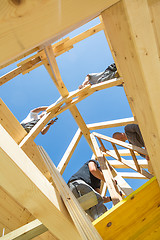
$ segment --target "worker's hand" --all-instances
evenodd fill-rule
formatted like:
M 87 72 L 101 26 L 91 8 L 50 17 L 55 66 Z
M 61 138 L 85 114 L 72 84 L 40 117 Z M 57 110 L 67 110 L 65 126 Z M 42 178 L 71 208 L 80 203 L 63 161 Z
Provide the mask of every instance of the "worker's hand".
M 108 202 L 112 201 L 111 198 L 112 197 L 107 197 L 105 196 L 103 197 L 104 203 L 108 203 Z
M 53 120 L 54 119 L 50 120 L 50 122 L 46 125 L 52 125 L 56 122 L 58 118 L 56 118 Z

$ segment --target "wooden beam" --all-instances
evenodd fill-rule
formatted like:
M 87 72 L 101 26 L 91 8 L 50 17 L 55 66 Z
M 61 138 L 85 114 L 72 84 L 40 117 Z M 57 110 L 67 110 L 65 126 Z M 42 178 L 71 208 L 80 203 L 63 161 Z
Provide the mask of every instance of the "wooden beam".
M 48 155 L 45 150 L 41 146 L 40 151 L 41 153 L 50 173 L 52 177 L 52 180 L 60 194 L 67 209 L 70 214 L 73 221 L 77 229 L 78 230 L 82 240 L 102 240 L 101 238 L 93 226 L 91 222 L 84 212 L 80 206 L 80 205 L 75 197 L 71 191 L 55 166 L 53 162 Z
M 103 30 L 103 24 L 101 23 L 97 25 L 80 34 L 76 36 L 71 39 L 68 37 L 64 39 L 63 39 L 57 43 L 55 43 L 52 47 L 55 57 L 56 57 L 73 48 L 73 44 L 75 44 L 85 39 L 102 30 Z M 34 65 L 34 67 L 29 68 L 29 69 L 22 72 L 22 74 L 25 74 L 29 72 L 37 67 L 38 67 L 43 64 L 46 64 L 47 57 L 46 56 L 44 50 L 42 50 L 37 53 L 38 54 L 33 55 L 27 59 L 24 60 L 17 64 L 17 66 L 21 66 L 33 59 L 39 57 L 42 61 L 38 64 Z
M 129 161 L 121 157 L 121 163 L 122 163 L 132 169 L 136 171 L 137 171 L 137 169 L 134 163 L 134 165 L 132 164 L 129 163 L 131 162 L 127 162 Z M 153 175 L 149 173 L 142 168 L 140 166 L 140 171 L 142 175 L 143 175 L 149 179 L 153 177 Z M 107 154 L 117 160 L 118 160 L 118 158 L 116 154 L 115 153 L 108 150 L 106 150 Z
M 79 141 L 82 135 L 82 131 L 81 133 L 80 129 L 78 129 L 72 140 L 69 145 L 66 151 L 58 165 L 57 168 L 61 175 L 62 174 L 63 174 L 64 171 L 67 166 L 68 163 L 75 149 L 76 148 Z
M 137 172 L 138 173 L 133 172 L 135 173 L 131 172 L 119 172 L 119 175 L 124 178 L 135 179 L 147 179 L 145 176 Z
M 152 6 L 159 8 L 159 1 L 150 1 L 140 0 L 130 1 L 124 0 L 114 5 L 110 8 L 103 12 L 102 16 L 104 25 L 114 51 L 116 52 L 116 60 L 121 70 L 122 76 L 124 80 L 124 88 L 130 104 L 134 110 L 138 124 L 139 124 L 141 131 L 153 168 L 155 174 L 160 184 L 160 160 L 159 162 L 160 154 L 159 150 L 160 142 L 160 128 L 159 124 L 160 114 L 160 103 L 159 99 L 160 85 L 159 81 L 160 77 L 159 45 L 156 37 L 159 35 L 159 30 L 157 27 L 157 22 L 159 22 L 159 15 L 153 11 Z M 156 26 L 152 23 L 156 20 Z
M 51 75 L 52 78 L 54 76 L 53 80 L 56 86 L 62 97 L 65 97 L 69 95 L 69 93 L 62 80 L 61 77 L 57 63 L 52 49 L 51 46 L 49 46 L 45 48 L 45 49 L 48 59 L 50 66 L 50 68 L 53 74 L 53 76 Z M 90 137 L 90 132 L 85 123 L 83 119 L 76 106 L 70 106 L 69 110 L 70 110 L 71 113 L 77 124 L 81 130 L 90 147 L 95 154 L 94 148 Z M 68 103 L 68 101 L 66 101 L 66 106 Z
M 114 179 L 118 180 L 117 186 L 118 185 L 120 187 L 124 195 L 128 196 L 128 195 L 134 191 L 132 189 L 129 185 L 119 174 L 113 167 L 113 166 L 110 165 L 109 161 L 107 161 L 109 167 L 114 178 Z M 98 138 L 98 140 L 101 146 L 101 149 L 104 153 L 105 151 L 105 147 L 101 139 Z M 116 147 L 115 148 L 115 152 L 117 156 L 117 158 L 121 163 L 121 158 L 119 153 Z
M 95 0 L 88 0 L 87 2 L 84 0 L 78 3 L 72 0 L 69 3 L 64 0 L 59 1 L 55 1 L 49 0 L 47 3 L 36 0 L 33 2 L 35 3 L 26 1 L 17 2 L 13 1 L 9 2 L 3 2 L 0 12 L 1 19 L 0 44 L 0 50 L 1 54 L 0 61 L 0 65 L 1 65 L 21 55 L 35 47 L 44 44 L 44 42 L 53 42 L 61 38 L 68 33 L 81 26 L 100 14 L 104 10 L 120 0 L 99 0 L 98 2 Z M 68 15 L 68 11 L 74 13 Z M 6 16 L 6 9 L 8 13 Z M 36 8 L 36 12 L 34 11 Z
M 131 144 L 126 143 L 121 141 L 107 136 L 94 132 L 93 134 L 97 137 L 109 142 L 112 143 L 116 144 L 120 146 L 131 150 L 136 151 L 141 154 L 147 155 L 147 151 L 144 149 Z
M 135 121 L 133 117 L 129 118 L 127 118 L 114 120 L 102 122 L 97 123 L 87 124 L 87 126 L 89 129 L 90 130 L 95 130 L 114 127 L 126 126 L 124 125 L 135 123 Z
M 37 58 L 35 58 L 31 60 L 24 64 L 25 65 L 19 66 L 19 67 L 4 75 L 0 77 L 0 86 L 7 82 L 13 78 L 26 71 L 33 68 L 33 66 L 37 65 L 41 60 L 38 56 Z
M 116 160 L 110 160 L 107 162 L 111 163 L 109 164 L 115 168 L 127 168 L 129 167 L 120 162 Z M 138 164 L 143 168 L 147 168 L 148 167 L 148 163 L 147 160 L 138 160 Z M 133 162 L 133 160 L 128 160 L 126 161 L 130 164 L 128 165 L 133 165 L 134 168 L 135 164 Z
M 98 160 L 99 164 L 100 162 L 101 169 L 103 173 L 106 184 L 112 199 L 112 201 L 114 205 L 118 203 L 122 199 L 120 195 L 117 191 L 115 182 L 113 178 L 113 176 L 110 169 L 108 164 L 103 155 L 93 134 L 91 134 L 91 138 L 93 143 Z
M 25 208 L 21 205 L 11 196 L 1 187 L 0 188 L 0 229 L 0 233 L 2 233 L 2 229 L 5 228 L 5 234 L 6 234 L 11 231 L 18 228 L 35 219 L 33 215 Z
M 1 240 L 28 240 L 32 239 L 37 236 L 47 231 L 48 229 L 37 219 L 33 221 L 13 231 L 2 237 L 0 237 Z
M 127 149 L 118 149 L 119 152 L 121 156 L 131 156 L 130 151 Z M 108 150 L 112 153 L 115 153 L 115 151 L 113 150 Z M 103 154 L 106 156 L 110 156 L 107 154 L 107 150 L 106 153 Z M 136 152 L 135 153 L 136 155 L 140 155 Z
M 100 218 L 94 221 L 93 223 L 103 239 L 103 240 L 114 239 L 118 240 L 127 239 L 135 239 L 139 240 L 144 239 L 158 239 L 160 232 L 159 225 L 160 227 L 160 211 L 158 207 L 160 202 L 160 190 L 156 179 L 153 178 L 131 194 L 131 195 L 126 198 L 114 207 L 107 212 Z
M 3 169 L 0 173 L 0 182 L 2 187 L 18 202 L 26 208 L 48 228 L 50 232 L 58 238 L 66 240 L 72 236 L 72 238 L 80 239 L 79 235 L 76 230 L 70 218 L 58 193 L 51 185 L 48 181 L 20 148 L 3 128 L 4 127 L 0 126 L 0 132 L 1 136 L 0 141 L 0 164 Z M 63 227 L 64 231 L 61 231 Z
M 82 89 L 73 91 L 69 93 L 67 97 L 60 97 L 56 102 L 49 106 L 46 110 L 46 112 L 49 112 L 47 113 L 51 112 L 57 108 L 61 106 L 65 103 L 70 101 L 74 98 L 76 97 L 80 97 L 82 95 L 87 93 L 89 88 L 92 86 L 88 85 L 86 86 Z
M 2 100 L 0 97 L 0 123 L 16 142 L 17 143 L 19 143 L 27 134 L 27 133 L 15 117 Z

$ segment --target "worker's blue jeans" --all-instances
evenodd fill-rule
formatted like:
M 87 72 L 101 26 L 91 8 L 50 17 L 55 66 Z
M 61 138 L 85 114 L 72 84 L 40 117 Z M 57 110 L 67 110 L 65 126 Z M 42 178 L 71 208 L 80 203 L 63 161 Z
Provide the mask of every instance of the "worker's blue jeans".
M 103 199 L 99 193 L 97 192 L 90 186 L 82 180 L 75 180 L 75 181 L 68 183 L 68 185 L 70 189 L 76 198 L 78 198 L 92 191 L 94 192 L 97 198 L 98 204 L 92 207 L 87 210 L 84 211 L 95 220 L 96 219 L 100 216 L 107 211 L 107 209 L 105 205 L 103 203 Z

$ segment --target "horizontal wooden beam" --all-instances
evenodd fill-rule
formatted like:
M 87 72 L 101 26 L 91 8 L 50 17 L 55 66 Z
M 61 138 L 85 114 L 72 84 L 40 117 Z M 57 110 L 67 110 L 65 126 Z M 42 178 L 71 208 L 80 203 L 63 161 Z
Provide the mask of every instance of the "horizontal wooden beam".
M 0 183 L 3 188 L 18 202 L 26 208 L 48 228 L 50 232 L 58 238 L 64 240 L 72 238 L 80 239 L 79 235 L 72 222 L 68 213 L 65 208 L 63 203 L 58 193 L 32 162 L 14 141 L 4 129 L 1 125 L 0 128 L 0 161 L 1 169 L 4 169 L 0 173 Z M 61 230 L 63 227 L 64 231 Z
M 107 128 L 117 127 L 124 126 L 128 124 L 135 123 L 135 121 L 133 117 L 129 118 L 127 118 L 114 120 L 102 122 L 97 123 L 87 124 L 87 127 L 91 130 L 95 130 Z
M 129 167 L 120 162 L 116 160 L 109 160 L 110 165 L 114 167 L 115 168 L 127 168 Z M 148 164 L 147 160 L 138 160 L 138 164 L 142 167 L 144 168 L 148 168 Z M 135 163 L 134 165 L 133 160 L 127 160 L 127 161 L 131 167 L 132 164 L 133 166 L 134 167 L 135 167 Z
M 2 237 L 0 237 L 0 240 L 29 240 L 34 238 L 47 231 L 48 229 L 37 219 L 33 221 L 13 231 L 7 234 Z
M 147 179 L 145 176 L 139 173 L 129 172 L 118 172 L 120 176 L 124 178 L 135 179 Z
M 46 2 L 39 2 L 39 0 L 35 0 L 34 2 L 22 1 L 17 2 L 13 1 L 9 2 L 8 1 L 4 2 L 1 6 L 0 13 L 1 28 L 0 33 L 0 50 L 1 54 L 0 59 L 0 65 L 4 64 L 8 62 L 30 50 L 47 42 L 53 42 L 59 39 L 71 31 L 84 24 L 95 17 L 97 17 L 102 11 L 111 6 L 120 0 L 100 0 L 97 2 L 96 0 L 92 0 L 77 2 L 73 0 L 67 2 L 64 0 L 58 1 L 54 1 L 50 0 Z M 67 14 L 70 12 L 75 14 Z M 6 16 L 6 9 L 8 13 Z M 34 11 L 36 8 L 36 12 Z
M 144 149 L 131 144 L 127 143 L 121 141 L 107 136 L 94 132 L 93 134 L 97 137 L 109 142 L 112 143 L 116 144 L 120 146 L 131 150 L 136 151 L 141 154 L 147 155 L 147 151 Z
M 124 89 L 130 105 L 134 112 L 143 137 L 146 149 L 147 149 L 154 172 L 160 184 L 160 153 L 159 149 L 160 143 L 160 126 L 159 122 L 160 116 L 160 94 L 159 96 L 160 86 L 159 78 L 160 80 L 159 41 L 160 32 L 159 27 L 159 17 L 160 5 L 158 0 L 156 1 L 135 0 L 133 1 L 124 0 L 119 2 L 107 9 L 102 14 L 103 22 L 107 34 L 113 49 L 116 54 L 115 61 L 121 70 L 121 74 L 124 80 Z
M 37 58 L 32 59 L 26 63 L 22 66 L 19 66 L 19 67 L 4 75 L 0 77 L 0 86 L 7 82 L 13 78 L 26 71 L 27 70 L 31 69 L 40 62 L 41 62 L 41 59 L 39 57 L 35 57 Z
M 118 149 L 120 155 L 123 156 L 131 156 L 130 151 L 127 149 Z M 115 154 L 115 151 L 113 150 L 109 150 L 110 153 Z M 107 154 L 107 150 L 104 154 L 106 156 L 110 156 Z M 136 155 L 140 155 L 136 152 L 135 153 Z

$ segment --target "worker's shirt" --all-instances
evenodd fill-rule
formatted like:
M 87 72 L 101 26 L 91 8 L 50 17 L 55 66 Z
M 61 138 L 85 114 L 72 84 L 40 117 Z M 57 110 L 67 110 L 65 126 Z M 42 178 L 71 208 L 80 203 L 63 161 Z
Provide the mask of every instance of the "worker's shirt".
M 89 168 L 88 163 L 91 161 L 95 162 L 95 165 L 96 163 L 98 169 L 101 170 L 100 167 L 99 163 L 95 160 L 90 160 L 86 162 L 79 170 L 80 171 L 78 171 L 69 179 L 69 183 L 71 181 L 78 180 L 80 179 L 84 181 L 94 189 L 99 188 L 100 188 L 101 182 L 101 180 L 92 175 L 90 171 L 89 172 Z
M 21 123 L 22 124 L 24 124 L 32 122 L 34 120 L 38 121 L 40 119 L 38 113 L 37 113 L 30 111 L 30 112 L 27 116 Z

